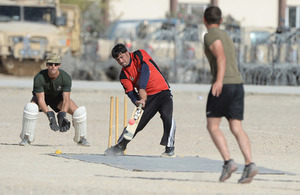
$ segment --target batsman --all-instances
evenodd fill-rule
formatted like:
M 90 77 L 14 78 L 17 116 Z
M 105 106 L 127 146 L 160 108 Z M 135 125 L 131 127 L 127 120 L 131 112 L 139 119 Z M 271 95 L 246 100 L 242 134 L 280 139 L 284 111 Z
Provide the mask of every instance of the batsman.
M 138 50 L 131 53 L 129 52 L 124 44 L 118 43 L 112 50 L 112 56 L 122 68 L 119 78 L 122 85 L 127 95 L 136 106 L 142 105 L 143 113 L 136 128 L 133 138 L 135 137 L 137 133 L 144 129 L 148 122 L 154 117 L 157 112 L 159 112 L 163 123 L 163 135 L 159 144 L 165 146 L 165 151 L 160 156 L 167 157 L 175 157 L 176 155 L 174 151 L 174 143 L 176 126 L 173 117 L 173 97 L 168 83 L 161 72 L 159 68 L 152 58 L 148 54 L 145 50 Z M 124 137 L 124 133 L 126 133 L 126 126 L 123 132 L 118 139 L 118 143 L 105 151 L 105 155 L 123 155 L 127 145 L 131 140 Z
M 46 63 L 47 69 L 42 70 L 34 77 L 33 90 L 33 96 L 30 102 L 25 105 L 23 112 L 23 116 L 22 131 L 20 135 L 22 141 L 18 144 L 21 146 L 25 146 L 31 144 L 34 140 L 35 136 L 34 133 L 39 111 L 41 111 L 45 113 L 48 119 L 51 130 L 61 132 L 65 132 L 69 130 L 71 124 L 66 116 L 67 113 L 71 114 L 74 128 L 75 128 L 75 132 L 74 141 L 83 146 L 88 146 L 90 145 L 86 138 L 87 134 L 86 123 L 86 109 L 84 106 L 78 107 L 70 97 L 72 81 L 70 76 L 66 72 L 61 69 L 61 56 L 51 52 L 46 59 Z M 55 111 L 57 114 L 57 119 L 56 121 Z M 53 110 L 49 110 L 49 105 Z

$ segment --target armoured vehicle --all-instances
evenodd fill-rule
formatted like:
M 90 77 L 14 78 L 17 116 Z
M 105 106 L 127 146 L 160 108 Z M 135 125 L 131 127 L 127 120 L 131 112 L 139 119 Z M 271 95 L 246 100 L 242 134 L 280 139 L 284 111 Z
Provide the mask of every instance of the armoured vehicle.
M 75 54 L 79 54 L 81 50 L 80 33 L 80 11 L 78 7 L 74 5 L 66 5 L 60 4 L 59 0 L 0 0 L 0 58 L 3 71 L 10 74 L 17 75 L 33 75 L 45 67 L 45 60 L 47 53 L 54 52 L 62 55 L 69 51 Z

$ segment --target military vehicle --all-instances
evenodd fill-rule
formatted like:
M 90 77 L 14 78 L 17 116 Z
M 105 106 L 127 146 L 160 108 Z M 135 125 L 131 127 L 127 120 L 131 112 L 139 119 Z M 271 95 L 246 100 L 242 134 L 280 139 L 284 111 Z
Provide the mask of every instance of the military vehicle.
M 2 71 L 14 75 L 33 75 L 45 67 L 45 60 L 47 53 L 54 52 L 62 55 L 69 51 L 73 54 L 79 55 L 81 50 L 80 33 L 80 9 L 75 5 L 66 5 L 60 4 L 59 0 L 0 0 L 0 56 Z

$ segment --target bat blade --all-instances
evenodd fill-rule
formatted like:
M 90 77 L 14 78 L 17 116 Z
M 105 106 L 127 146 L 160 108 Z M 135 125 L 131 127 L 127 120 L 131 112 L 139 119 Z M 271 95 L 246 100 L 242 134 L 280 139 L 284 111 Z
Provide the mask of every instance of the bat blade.
M 139 105 L 139 106 L 135 108 L 130 119 L 128 120 L 130 121 L 134 121 L 134 123 L 131 122 L 131 125 L 129 121 L 124 131 L 124 135 L 123 133 L 124 138 L 128 140 L 132 140 L 133 137 L 135 133 L 137 127 L 143 114 L 143 112 L 142 105 Z

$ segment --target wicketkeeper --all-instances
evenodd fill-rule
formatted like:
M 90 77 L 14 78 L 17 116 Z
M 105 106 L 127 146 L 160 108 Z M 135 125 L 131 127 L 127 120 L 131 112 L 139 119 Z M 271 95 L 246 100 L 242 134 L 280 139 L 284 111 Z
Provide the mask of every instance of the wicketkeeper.
M 52 131 L 67 132 L 70 128 L 71 124 L 67 118 L 66 113 L 71 114 L 74 128 L 75 128 L 75 132 L 74 141 L 83 146 L 90 146 L 86 139 L 87 135 L 87 128 L 86 119 L 87 115 L 85 106 L 78 107 L 70 98 L 72 81 L 71 77 L 66 72 L 61 69 L 61 56 L 54 53 L 52 53 L 47 56 L 46 61 L 47 69 L 41 71 L 34 77 L 33 92 L 32 90 L 33 96 L 30 103 L 27 103 L 24 108 L 22 130 L 20 136 L 22 140 L 19 144 L 21 146 L 29 145 L 35 140 L 34 132 L 39 111 L 44 112 L 48 118 L 50 127 Z M 55 111 L 57 114 L 57 119 L 56 121 Z M 49 110 L 49 105 L 53 110 Z

